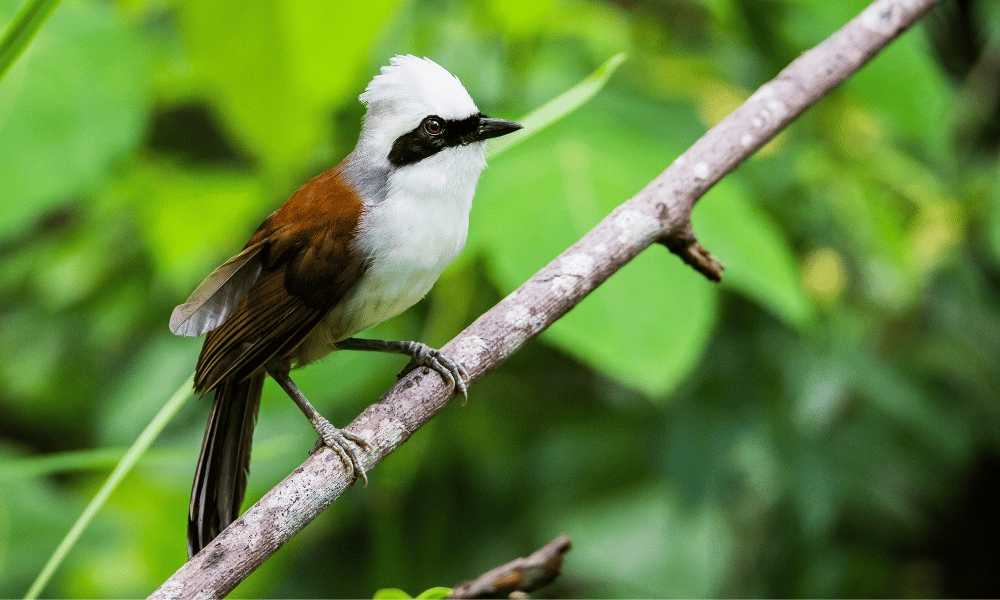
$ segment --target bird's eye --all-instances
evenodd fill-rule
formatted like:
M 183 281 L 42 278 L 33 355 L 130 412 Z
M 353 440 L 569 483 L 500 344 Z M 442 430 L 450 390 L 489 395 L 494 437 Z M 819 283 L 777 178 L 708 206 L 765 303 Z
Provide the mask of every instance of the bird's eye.
M 422 124 L 423 130 L 429 135 L 434 136 L 438 136 L 442 134 L 444 130 L 444 122 L 439 118 L 434 116 L 425 118 Z

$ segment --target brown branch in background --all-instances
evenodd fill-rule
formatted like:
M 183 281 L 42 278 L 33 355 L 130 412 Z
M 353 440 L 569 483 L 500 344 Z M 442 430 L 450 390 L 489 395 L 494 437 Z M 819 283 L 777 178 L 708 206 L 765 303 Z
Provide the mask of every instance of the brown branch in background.
M 662 242 L 711 279 L 720 276 L 719 266 L 697 242 L 688 221 L 694 204 L 709 188 L 777 134 L 796 117 L 847 78 L 933 6 L 936 0 L 877 0 L 822 43 L 802 55 L 713 128 L 634 197 L 618 207 L 599 224 L 442 348 L 444 354 L 465 366 L 474 381 L 502 362 L 580 302 L 583 298 L 652 243 Z M 322 450 L 312 455 L 157 589 L 151 598 L 208 598 L 224 596 L 354 483 L 333 451 Z M 361 456 L 364 468 L 370 470 L 446 406 L 451 392 L 438 375 L 419 368 L 399 381 L 382 399 L 366 408 L 346 429 L 367 440 L 371 447 Z M 684 310 L 665 305 L 664 310 Z
M 485 598 L 503 598 L 517 592 L 530 593 L 550 583 L 560 575 L 563 557 L 571 548 L 570 538 L 565 535 L 561 535 L 527 557 L 522 557 L 495 568 L 474 579 L 456 586 L 449 597 L 458 599 Z

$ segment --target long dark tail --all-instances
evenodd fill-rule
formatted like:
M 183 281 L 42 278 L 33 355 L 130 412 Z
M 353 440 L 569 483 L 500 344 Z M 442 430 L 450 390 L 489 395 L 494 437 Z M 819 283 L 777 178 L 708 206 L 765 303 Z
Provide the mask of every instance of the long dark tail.
M 239 381 L 225 380 L 216 387 L 214 403 L 211 411 L 195 473 L 189 507 L 188 530 L 188 548 L 190 557 L 201 550 L 238 516 L 246 488 L 253 434 L 265 375 L 259 374 Z

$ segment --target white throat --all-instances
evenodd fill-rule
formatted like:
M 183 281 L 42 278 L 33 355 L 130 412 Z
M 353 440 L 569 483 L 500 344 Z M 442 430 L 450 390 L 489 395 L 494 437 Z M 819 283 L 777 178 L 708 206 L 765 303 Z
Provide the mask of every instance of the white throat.
M 485 165 L 485 143 L 477 143 L 470 145 L 445 149 L 440 152 L 411 165 L 389 170 L 387 191 L 389 196 L 402 195 L 432 210 L 437 206 L 460 209 L 466 220 L 477 183 Z
M 366 199 L 358 241 L 372 262 L 370 270 L 372 277 L 396 281 L 408 280 L 413 292 L 401 291 L 401 312 L 424 296 L 446 266 L 463 248 L 466 240 L 471 204 L 480 175 L 485 166 L 484 143 L 472 145 L 446 149 L 417 163 L 389 171 L 384 198 L 371 202 Z M 398 287 L 385 280 L 384 285 Z

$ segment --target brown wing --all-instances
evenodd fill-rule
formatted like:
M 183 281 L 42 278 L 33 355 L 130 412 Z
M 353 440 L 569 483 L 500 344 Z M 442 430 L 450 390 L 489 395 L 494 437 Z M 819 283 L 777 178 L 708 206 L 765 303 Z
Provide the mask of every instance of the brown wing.
M 274 359 L 289 354 L 343 297 L 364 273 L 367 262 L 354 243 L 362 209 L 361 200 L 339 175 L 338 168 L 333 168 L 309 181 L 263 223 L 247 246 L 261 244 L 262 270 L 257 280 L 224 323 L 208 334 L 197 364 L 195 386 L 200 391 L 210 390 L 226 378 L 239 380 L 254 374 Z

